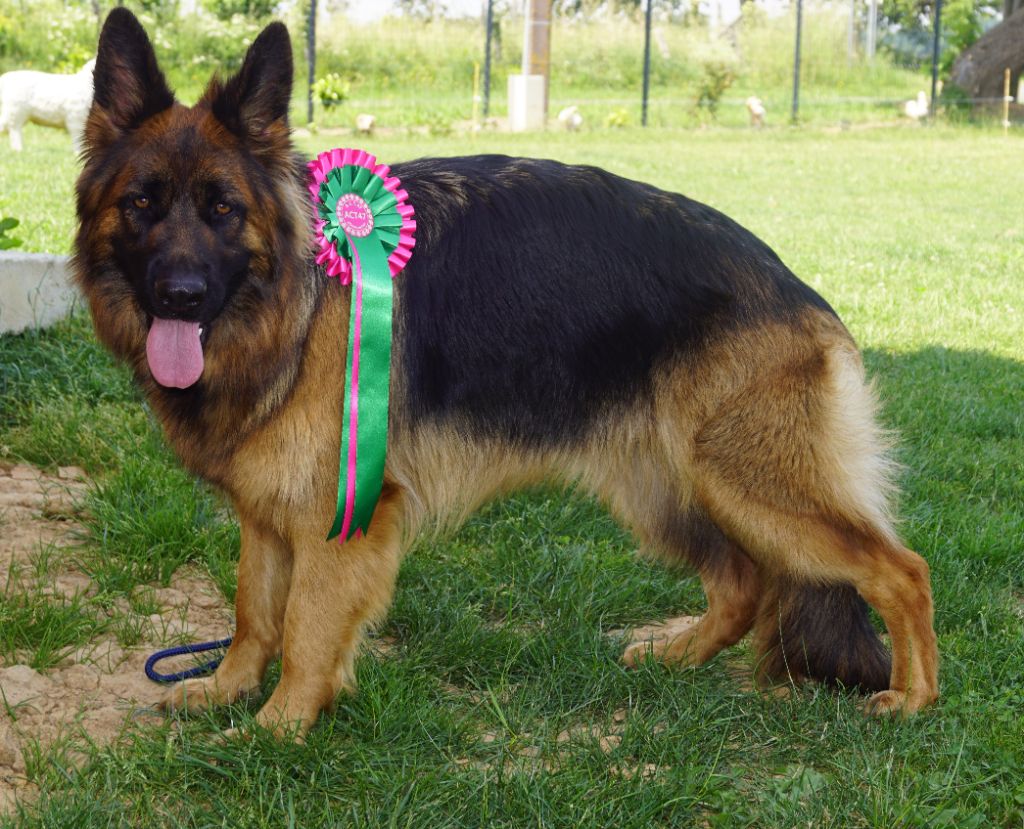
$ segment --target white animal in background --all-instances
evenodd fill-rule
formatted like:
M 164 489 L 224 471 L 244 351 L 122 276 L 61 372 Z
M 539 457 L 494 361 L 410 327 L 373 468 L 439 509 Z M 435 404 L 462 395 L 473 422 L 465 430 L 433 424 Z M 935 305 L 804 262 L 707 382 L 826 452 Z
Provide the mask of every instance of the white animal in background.
M 75 153 L 80 151 L 82 138 L 93 95 L 93 68 L 96 61 L 90 60 L 74 75 L 54 74 L 28 70 L 11 71 L 0 76 L 0 132 L 9 131 L 11 149 L 17 152 L 22 150 L 22 128 L 27 121 L 68 130 L 71 136 Z
M 907 101 L 903 105 L 904 114 L 908 117 L 914 120 L 920 120 L 926 117 L 929 112 L 929 104 L 926 95 L 924 91 L 919 91 L 916 99 Z
M 583 118 L 579 111 L 577 106 L 573 105 L 565 108 L 560 111 L 557 117 L 558 122 L 568 131 L 575 131 L 579 130 L 583 123 Z
M 759 128 L 764 125 L 764 119 L 766 115 L 766 109 L 760 99 L 755 96 L 749 96 L 745 103 L 749 113 L 751 127 Z
M 366 113 L 361 113 L 356 116 L 356 130 L 359 134 L 370 135 L 374 128 L 376 122 L 376 118 L 374 115 Z

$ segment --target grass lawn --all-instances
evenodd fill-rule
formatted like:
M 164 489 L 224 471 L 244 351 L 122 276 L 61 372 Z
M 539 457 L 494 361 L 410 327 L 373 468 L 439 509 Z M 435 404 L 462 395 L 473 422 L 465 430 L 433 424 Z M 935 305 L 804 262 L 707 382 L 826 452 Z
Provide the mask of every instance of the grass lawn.
M 1021 827 L 1024 815 L 1024 223 L 1020 212 L 1021 140 L 975 129 L 906 129 L 828 134 L 821 131 L 617 131 L 527 136 L 381 137 L 363 142 L 388 162 L 422 154 L 505 152 L 592 163 L 686 193 L 724 210 L 768 241 L 789 265 L 833 304 L 858 340 L 885 401 L 883 420 L 901 434 L 903 534 L 932 564 L 943 695 L 936 708 L 909 721 L 865 720 L 855 698 L 804 687 L 787 699 L 763 698 L 744 689 L 745 645 L 730 650 L 701 670 L 680 672 L 652 666 L 626 673 L 616 661 L 622 644 L 606 632 L 644 621 L 703 609 L 699 584 L 633 558 L 635 544 L 596 505 L 578 496 L 540 491 L 495 504 L 452 538 L 420 544 L 403 566 L 395 605 L 381 631 L 388 651 L 368 653 L 359 661 L 360 692 L 326 715 L 301 747 L 263 739 L 217 744 L 214 730 L 250 719 L 260 700 L 175 724 L 139 727 L 118 745 L 88 749 L 85 765 L 38 761 L 31 766 L 41 797 L 17 819 L 22 826 L 646 827 L 651 826 Z M 90 602 L 113 601 L 141 583 L 163 583 L 185 561 L 207 567 L 230 599 L 238 532 L 217 498 L 176 467 L 126 376 L 95 343 L 87 320 L 80 316 L 45 332 L 0 338 L 0 460 L 83 467 L 94 477 L 80 556 L 101 590 Z M 21 157 L 0 148 L 0 213 L 17 216 L 28 249 L 67 252 L 73 230 L 73 165 L 64 135 L 30 128 Z M 51 624 L 46 643 L 32 640 L 31 614 L 7 594 L 0 598 L 3 641 L 18 641 L 22 660 L 54 649 L 53 627 L 70 648 L 94 630 L 68 619 Z M 299 141 L 309 155 L 332 141 L 322 136 Z

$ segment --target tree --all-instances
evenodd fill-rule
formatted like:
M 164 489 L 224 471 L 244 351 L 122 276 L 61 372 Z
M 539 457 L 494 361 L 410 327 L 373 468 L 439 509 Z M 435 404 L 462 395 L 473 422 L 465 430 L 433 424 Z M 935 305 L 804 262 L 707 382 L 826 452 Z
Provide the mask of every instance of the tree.
M 1024 69 L 1024 8 L 1018 8 L 1014 13 L 994 27 L 958 56 L 952 67 L 951 81 L 971 98 L 999 98 L 1003 96 L 1005 68 L 1011 69 L 1011 90 L 1015 90 Z M 1020 0 L 1016 0 L 1018 7 L 1024 4 Z
M 934 0 L 883 0 L 881 7 L 883 30 L 882 44 L 900 64 L 915 66 L 931 63 L 933 26 L 935 8 Z M 983 31 L 983 19 L 993 11 L 983 0 L 942 0 L 942 52 L 940 58 L 940 72 L 947 75 L 957 55 L 976 41 Z M 1005 0 L 1005 2 L 1024 2 L 1024 0 Z

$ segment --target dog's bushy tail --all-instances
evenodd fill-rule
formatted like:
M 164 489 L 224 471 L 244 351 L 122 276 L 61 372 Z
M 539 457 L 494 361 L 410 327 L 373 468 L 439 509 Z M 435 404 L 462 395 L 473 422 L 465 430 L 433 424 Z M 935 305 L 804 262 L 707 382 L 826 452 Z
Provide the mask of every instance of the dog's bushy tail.
M 868 606 L 853 587 L 848 585 L 812 585 L 799 583 L 784 576 L 774 576 L 761 596 L 754 627 L 753 640 L 757 661 L 757 678 L 768 683 L 813 679 L 829 685 L 870 692 L 889 688 L 891 659 L 870 620 Z

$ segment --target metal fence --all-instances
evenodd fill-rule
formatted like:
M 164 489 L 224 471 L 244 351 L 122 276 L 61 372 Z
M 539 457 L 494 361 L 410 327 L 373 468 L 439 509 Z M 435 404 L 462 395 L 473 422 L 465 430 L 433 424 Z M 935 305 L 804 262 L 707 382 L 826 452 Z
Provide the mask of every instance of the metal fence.
M 350 121 L 356 109 L 378 115 L 381 124 L 403 121 L 439 131 L 468 124 L 480 129 L 501 125 L 507 113 L 507 77 L 546 64 L 549 80 L 549 126 L 584 129 L 628 125 L 693 127 L 711 124 L 769 126 L 796 122 L 839 125 L 926 119 L 965 100 L 947 103 L 942 94 L 942 47 L 948 33 L 942 29 L 942 0 L 937 0 L 930 25 L 918 25 L 912 36 L 880 27 L 877 0 L 751 0 L 728 7 L 729 0 L 712 0 L 682 12 L 665 9 L 679 4 L 643 3 L 638 13 L 599 12 L 552 17 L 547 31 L 550 50 L 540 62 L 524 44 L 531 21 L 522 2 L 482 0 L 479 19 L 411 21 L 389 33 L 391 53 L 420 55 L 418 67 L 409 67 L 414 83 L 385 85 L 365 76 L 354 82 L 346 116 Z M 318 39 L 318 54 L 345 48 L 336 37 Z M 348 36 L 358 41 L 364 30 L 354 26 Z

